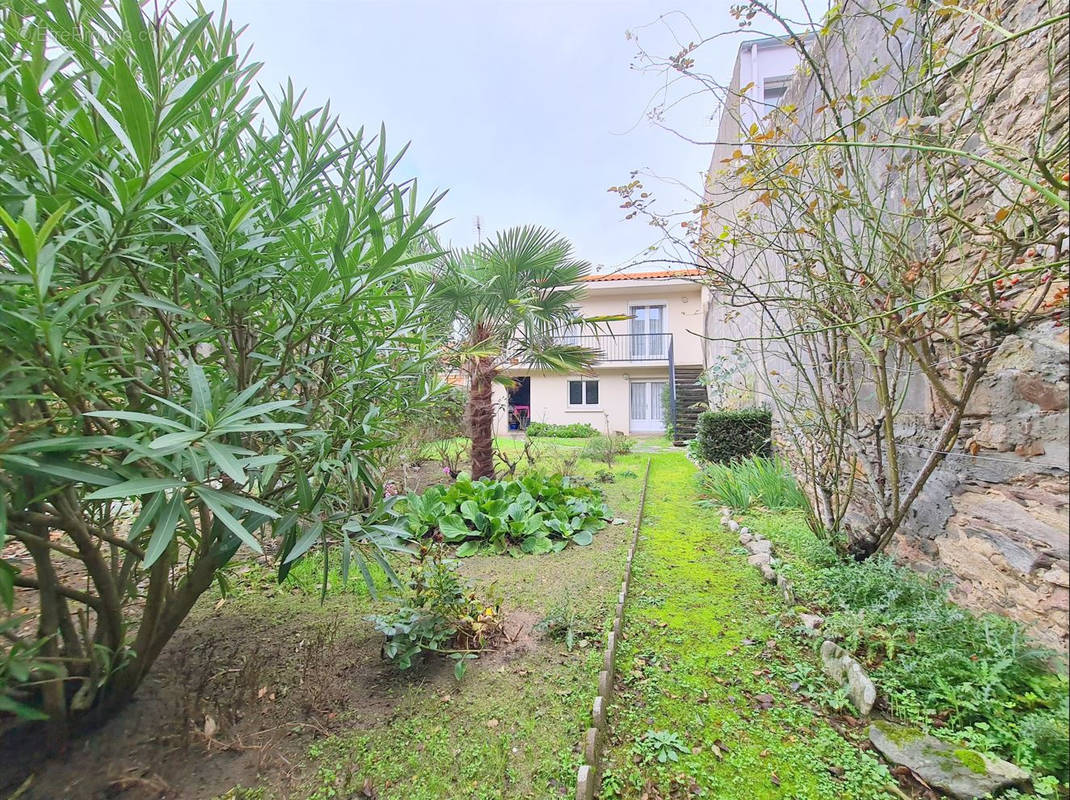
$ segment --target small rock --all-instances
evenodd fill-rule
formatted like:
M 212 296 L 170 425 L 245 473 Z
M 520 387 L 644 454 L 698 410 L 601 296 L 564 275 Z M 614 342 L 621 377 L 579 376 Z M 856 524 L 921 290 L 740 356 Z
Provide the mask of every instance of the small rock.
M 740 534 L 743 535 L 750 535 L 751 533 L 749 528 L 743 525 L 740 529 Z
M 870 726 L 869 737 L 875 748 L 891 763 L 906 766 L 930 785 L 945 792 L 958 800 L 973 800 L 1013 787 L 1026 788 L 1030 775 L 1007 761 L 989 759 L 980 753 L 964 748 L 960 748 L 914 729 L 879 721 Z
M 759 568 L 763 565 L 769 565 L 771 562 L 771 558 L 769 554 L 765 553 L 758 553 L 748 557 L 748 563 Z
M 720 510 L 722 516 L 729 517 L 731 516 L 731 510 L 728 506 L 723 506 Z
M 740 527 L 737 522 L 733 520 L 728 520 L 728 529 L 733 532 L 737 532 Z
M 739 540 L 742 545 L 745 545 L 752 541 L 752 536 L 748 533 L 740 533 Z
M 794 596 L 792 584 L 787 579 L 784 575 L 779 575 L 777 579 L 777 586 L 781 589 L 785 602 L 789 604 L 789 605 L 794 604 Z
M 876 687 L 859 663 L 852 658 L 844 649 L 833 642 L 826 640 L 822 645 L 820 654 L 824 670 L 831 678 L 842 686 L 846 686 L 849 697 L 859 713 L 865 716 L 869 714 L 876 700 Z
M 799 616 L 800 620 L 804 627 L 811 631 L 815 631 L 821 627 L 824 623 L 824 619 L 821 615 L 807 614 L 800 614 Z
M 767 540 L 755 537 L 746 545 L 747 548 L 752 554 L 761 553 L 771 554 L 772 550 L 771 543 Z
M 777 578 L 776 574 L 768 562 L 759 566 L 763 579 L 770 583 L 775 583 Z

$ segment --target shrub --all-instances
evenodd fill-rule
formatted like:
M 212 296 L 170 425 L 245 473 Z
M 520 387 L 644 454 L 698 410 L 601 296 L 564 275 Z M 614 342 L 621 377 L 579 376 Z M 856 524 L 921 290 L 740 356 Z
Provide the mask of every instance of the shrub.
M 786 463 L 779 459 L 753 456 L 730 464 L 713 463 L 707 466 L 702 473 L 703 488 L 720 504 L 742 511 L 757 503 L 771 510 L 803 508 L 807 505 L 805 495 L 798 487 Z
M 463 676 L 468 661 L 495 644 L 503 634 L 503 619 L 500 600 L 478 599 L 470 584 L 458 575 L 455 563 L 443 559 L 439 545 L 422 549 L 419 562 L 413 571 L 408 595 L 398 599 L 399 607 L 390 613 L 367 617 L 386 638 L 382 651 L 384 657 L 394 662 L 401 669 L 408 669 L 428 652 L 447 655 L 455 660 L 455 675 L 459 679 Z
M 574 483 L 570 478 L 559 475 L 547 477 L 537 472 L 518 480 L 496 482 L 486 478 L 474 482 L 463 476 L 449 487 L 433 486 L 420 495 L 410 495 L 405 498 L 408 530 L 417 537 L 438 536 L 445 542 L 458 545 L 457 557 L 466 557 L 480 552 L 509 553 L 516 556 L 560 551 L 570 543 L 586 547 L 592 542 L 594 533 L 605 527 L 610 514 L 600 491 Z
M 635 444 L 634 440 L 628 438 L 620 434 L 615 434 L 611 436 L 599 435 L 592 438 L 585 444 L 581 456 L 590 460 L 601 461 L 612 467 L 617 456 L 629 454 Z
M 700 414 L 697 419 L 695 446 L 693 452 L 701 461 L 713 463 L 725 463 L 753 455 L 768 457 L 772 456 L 772 420 L 770 411 L 756 408 L 733 411 L 707 411 Z
M 538 422 L 531 422 L 526 429 L 526 435 L 533 437 L 570 438 L 589 438 L 598 435 L 596 430 L 589 423 L 557 424 Z
M 413 182 L 391 175 L 396 166 L 382 138 L 350 133 L 325 111 L 303 110 L 291 89 L 273 100 L 263 97 L 233 25 L 221 15 L 167 14 L 147 21 L 135 0 L 79 4 L 75 22 L 66 3 L 0 3 L 0 365 L 0 537 L 25 549 L 34 569 L 0 558 L 0 602 L 11 609 L 14 586 L 36 593 L 37 637 L 21 638 L 16 659 L 0 657 L 4 710 L 16 703 L 47 715 L 53 740 L 100 721 L 127 702 L 181 622 L 240 546 L 259 553 L 265 535 L 278 539 L 281 576 L 316 543 L 340 542 L 343 564 L 360 553 L 382 557 L 368 537 L 391 541 L 390 517 L 376 493 L 377 459 L 404 414 L 418 409 L 429 392 L 423 284 L 406 265 L 424 258 L 414 251 L 435 205 L 418 199 Z

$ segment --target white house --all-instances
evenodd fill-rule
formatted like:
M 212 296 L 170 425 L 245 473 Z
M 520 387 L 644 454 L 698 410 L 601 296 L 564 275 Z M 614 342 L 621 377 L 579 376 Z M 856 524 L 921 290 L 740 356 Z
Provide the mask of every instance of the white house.
M 628 318 L 599 325 L 597 334 L 586 330 L 566 337 L 567 341 L 598 350 L 602 356 L 588 374 L 557 374 L 533 370 L 521 363 L 505 372 L 515 382 L 512 390 L 496 387 L 497 427 L 499 434 L 535 421 L 559 424 L 588 423 L 601 432 L 634 434 L 661 433 L 675 420 L 678 439 L 691 433 L 697 411 L 692 406 L 705 399 L 705 390 L 696 384 L 703 367 L 703 287 L 694 281 L 699 270 L 673 270 L 654 272 L 592 275 L 584 280 L 587 293 L 577 312 L 581 317 L 624 316 Z

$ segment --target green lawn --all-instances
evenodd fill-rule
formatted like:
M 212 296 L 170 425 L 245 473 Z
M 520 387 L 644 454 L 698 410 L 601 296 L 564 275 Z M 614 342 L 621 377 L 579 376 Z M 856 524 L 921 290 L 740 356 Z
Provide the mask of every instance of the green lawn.
M 733 535 L 720 527 L 716 512 L 697 507 L 695 469 L 680 452 L 654 454 L 646 509 L 618 660 L 618 691 L 610 708 L 610 733 L 603 798 L 702 796 L 721 800 L 771 798 L 882 798 L 891 779 L 883 766 L 848 742 L 806 698 L 790 689 L 789 674 L 814 663 L 814 655 L 776 625 L 786 608 L 773 588 L 762 582 Z M 648 731 L 674 734 L 683 748 L 659 764 Z M 847 733 L 861 739 L 862 728 Z

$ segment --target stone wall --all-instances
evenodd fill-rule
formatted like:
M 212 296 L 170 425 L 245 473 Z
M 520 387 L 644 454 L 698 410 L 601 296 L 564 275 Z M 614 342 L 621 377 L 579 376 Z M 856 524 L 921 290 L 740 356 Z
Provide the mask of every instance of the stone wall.
M 939 567 L 950 571 L 956 582 L 955 599 L 967 606 L 1006 614 L 1029 625 L 1038 641 L 1065 647 L 1070 609 L 1070 507 L 1067 472 L 1068 457 L 1067 406 L 1070 365 L 1070 332 L 1049 321 L 1005 340 L 976 393 L 962 435 L 964 446 L 951 455 L 931 478 L 911 520 L 892 550 L 899 558 L 921 568 Z M 925 430 L 906 431 L 905 441 L 925 440 Z
M 1070 626 L 1070 502 L 1068 498 L 1070 459 L 1067 394 L 1070 387 L 1070 336 L 1060 320 L 1049 317 L 1004 340 L 971 403 L 957 445 L 931 477 L 891 550 L 899 559 L 922 570 L 940 569 L 953 577 L 955 599 L 968 607 L 998 612 L 1026 623 L 1037 640 L 1065 648 Z M 1029 153 L 1034 146 L 1045 108 L 1054 110 L 1050 141 L 1067 131 L 1069 35 L 1063 22 L 1048 61 L 1047 30 L 1027 34 L 1008 47 L 997 48 L 972 67 L 971 97 L 963 97 L 954 80 L 930 90 L 940 120 L 982 114 L 987 128 L 999 142 Z M 843 5 L 849 36 L 820 38 L 811 49 L 840 86 L 855 85 L 862 76 L 884 73 L 875 92 L 893 96 L 901 92 L 903 54 L 922 49 L 917 14 L 904 4 L 849 0 Z M 903 474 L 913 474 L 928 453 L 938 424 L 924 380 L 911 381 L 909 404 L 896 430 L 904 455 Z M 711 163 L 704 232 L 712 238 L 753 200 L 743 202 L 721 165 L 727 145 L 721 144 Z M 969 6 L 1011 32 L 1024 31 L 1066 10 L 1051 0 L 1008 0 L 999 4 L 982 0 Z M 938 16 L 928 34 L 937 47 L 952 53 L 968 53 L 982 28 L 951 12 Z M 728 298 L 715 299 L 707 318 L 707 335 L 757 335 L 762 325 Z M 808 69 L 801 70 L 784 101 L 798 107 L 800 129 L 819 129 L 823 100 Z M 948 182 L 944 191 L 967 193 L 969 214 L 993 214 L 1006 197 L 1007 187 L 959 179 Z M 1062 241 L 1048 255 L 1065 260 L 1070 236 L 1064 215 L 1051 221 L 1052 238 Z M 752 354 L 759 382 L 765 380 L 767 392 L 783 391 L 790 381 L 774 385 L 765 376 L 771 354 L 764 346 L 759 359 Z M 725 256 L 732 272 L 755 261 L 755 253 L 739 252 Z M 889 22 L 899 15 L 909 19 L 896 36 L 888 37 Z M 879 155 L 874 155 L 874 183 L 885 186 Z M 913 113 L 908 92 L 894 115 Z M 855 525 L 870 513 L 862 506 L 851 509 Z

